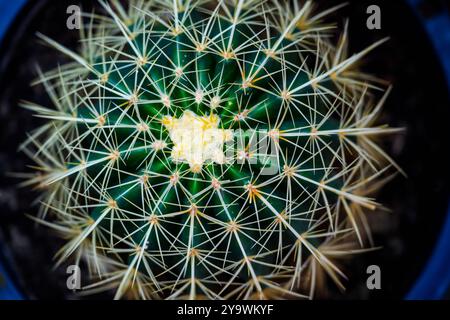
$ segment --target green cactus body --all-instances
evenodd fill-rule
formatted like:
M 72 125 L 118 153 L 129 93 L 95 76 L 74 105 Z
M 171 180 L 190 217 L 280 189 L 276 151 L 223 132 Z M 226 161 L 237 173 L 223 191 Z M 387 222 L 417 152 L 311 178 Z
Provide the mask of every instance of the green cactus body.
M 372 136 L 395 131 L 386 127 L 372 126 L 384 100 L 375 106 L 368 91 L 377 87 L 352 65 L 377 44 L 350 58 L 346 57 L 346 32 L 336 47 L 328 37 L 334 27 L 322 23 L 320 13 L 315 15 L 310 2 L 292 7 L 284 3 L 249 0 L 232 2 L 132 1 L 127 10 L 116 1 L 102 4 L 108 16 L 93 18 L 82 31 L 83 43 L 79 53 L 72 52 L 44 36 L 45 40 L 76 61 L 40 76 L 55 104 L 57 110 L 28 103 L 23 104 L 49 120 L 48 124 L 34 132 L 23 146 L 39 164 L 41 172 L 29 180 L 44 188 L 41 215 L 52 212 L 54 219 L 47 223 L 70 240 L 59 253 L 60 263 L 72 255 L 87 262 L 92 274 L 103 278 L 87 287 L 92 290 L 116 288 L 116 299 L 127 293 L 136 298 L 231 298 L 312 297 L 319 270 L 326 272 L 340 285 L 341 272 L 333 261 L 336 256 L 349 254 L 351 247 L 363 246 L 365 235 L 357 222 L 363 218 L 363 208 L 374 209 L 377 204 L 364 193 L 380 182 L 378 178 L 393 162 L 372 140 Z

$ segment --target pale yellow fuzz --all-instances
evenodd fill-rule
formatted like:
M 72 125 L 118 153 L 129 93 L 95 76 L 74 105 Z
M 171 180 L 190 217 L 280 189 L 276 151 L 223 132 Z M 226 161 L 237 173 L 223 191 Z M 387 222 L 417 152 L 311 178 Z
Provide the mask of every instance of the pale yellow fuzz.
M 218 115 L 212 113 L 206 116 L 200 116 L 191 111 L 186 110 L 180 118 L 176 118 L 169 116 L 164 117 L 162 121 L 163 125 L 165 126 L 174 145 L 171 154 L 171 159 L 175 162 L 183 162 L 188 163 L 191 169 L 195 172 L 200 172 L 202 167 L 205 162 L 210 161 L 219 164 L 225 163 L 226 159 L 224 152 L 224 143 L 233 139 L 233 135 L 232 130 L 219 129 L 220 119 Z

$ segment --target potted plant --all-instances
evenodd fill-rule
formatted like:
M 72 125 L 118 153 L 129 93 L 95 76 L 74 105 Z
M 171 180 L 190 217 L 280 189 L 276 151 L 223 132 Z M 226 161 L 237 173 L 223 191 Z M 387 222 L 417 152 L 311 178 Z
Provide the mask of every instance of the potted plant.
M 449 235 L 446 220 L 449 188 L 447 183 L 450 172 L 445 166 L 449 157 L 443 151 L 448 145 L 448 136 L 445 132 L 445 124 L 449 111 L 447 107 L 448 96 L 447 73 L 444 67 L 449 55 L 440 47 L 434 46 L 441 41 L 436 40 L 437 33 L 432 31 L 433 21 L 448 23 L 448 20 L 423 20 L 417 19 L 426 8 L 416 6 L 415 2 L 408 3 L 380 4 L 383 19 L 381 29 L 370 30 L 366 27 L 369 3 L 365 1 L 351 1 L 349 5 L 329 13 L 327 19 L 339 21 L 343 17 L 350 17 L 348 28 L 350 43 L 349 52 L 361 52 L 379 39 L 389 36 L 390 40 L 377 49 L 377 54 L 368 56 L 363 70 L 377 74 L 382 70 L 382 77 L 394 85 L 380 117 L 382 121 L 396 127 L 406 127 L 405 133 L 381 142 L 408 177 L 397 177 L 380 189 L 377 197 L 392 213 L 381 212 L 367 221 L 373 231 L 373 243 L 383 249 L 360 255 L 350 261 L 342 262 L 343 267 L 351 277 L 346 283 L 347 293 L 342 295 L 336 287 L 326 285 L 325 296 L 339 299 L 346 298 L 375 298 L 379 297 L 402 298 L 440 298 L 446 289 L 444 278 L 448 279 L 445 256 Z M 29 111 L 17 108 L 20 100 L 37 101 L 41 104 L 51 102 L 44 86 L 28 86 L 36 77 L 35 65 L 39 64 L 41 69 L 46 71 L 55 66 L 55 60 L 65 63 L 74 58 L 80 62 L 76 53 L 80 45 L 78 31 L 65 28 L 69 15 L 66 11 L 70 3 L 62 1 L 49 7 L 47 2 L 28 1 L 24 8 L 17 14 L 15 22 L 3 33 L 2 74 L 0 92 L 2 103 L 2 116 L 6 125 L 2 129 L 4 149 L 2 156 L 2 172 L 8 177 L 2 180 L 2 204 L 5 217 L 2 223 L 2 247 L 8 272 L 14 280 L 8 280 L 8 284 L 15 283 L 24 297 L 74 297 L 73 292 L 67 289 L 67 276 L 65 267 L 53 271 L 51 258 L 63 244 L 47 231 L 42 232 L 42 227 L 36 228 L 32 220 L 24 216 L 25 211 L 35 217 L 38 209 L 41 215 L 46 215 L 49 205 L 54 207 L 57 202 L 49 203 L 45 206 L 30 206 L 36 198 L 40 201 L 39 192 L 32 192 L 24 188 L 16 189 L 18 172 L 23 172 L 30 163 L 25 154 L 16 153 L 17 147 L 26 139 L 27 133 L 44 124 L 50 112 L 25 104 L 41 115 L 40 119 L 33 118 Z M 213 132 L 226 133 L 217 120 L 206 116 L 217 115 L 222 121 L 226 114 L 217 112 L 178 113 L 174 111 L 161 119 L 160 132 L 166 132 L 175 147 L 182 136 L 177 136 L 178 129 L 188 127 L 194 129 L 196 123 L 208 121 Z M 123 28 L 132 28 L 132 21 L 128 26 L 126 19 L 107 5 L 95 5 L 97 10 L 102 10 L 113 19 L 100 26 L 106 33 L 111 32 L 118 42 L 107 46 L 120 46 L 120 41 L 134 42 L 133 34 L 125 32 L 126 36 L 120 36 Z M 192 89 L 193 101 L 207 99 L 210 106 L 216 104 L 216 108 L 231 111 L 233 102 L 240 111 L 238 104 L 242 101 L 220 96 L 217 100 L 206 88 L 202 94 Z M 134 84 L 120 79 L 124 76 L 115 65 L 108 64 L 113 70 L 89 70 L 95 74 L 109 75 L 99 79 L 99 88 L 104 88 L 107 82 L 124 83 L 126 88 Z M 250 179 L 246 184 L 249 197 L 253 202 L 261 200 L 266 208 L 276 206 L 277 196 L 271 199 L 266 190 L 259 190 L 256 184 L 252 184 Z M 383 276 L 382 290 L 368 290 L 366 283 L 368 266 L 379 266 Z M 189 158 L 186 153 L 171 154 L 172 159 L 187 163 L 193 173 L 201 172 L 205 163 L 212 160 L 219 164 L 218 160 L 210 154 L 198 164 Z M 148 87 L 153 83 L 164 83 L 165 76 L 162 70 L 155 80 L 144 75 L 137 79 Z M 174 175 L 152 168 L 146 178 L 159 180 L 166 176 L 175 179 Z M 284 175 L 307 179 L 310 184 L 322 184 L 322 180 L 300 175 L 295 171 L 285 170 Z M 159 50 L 166 55 L 172 54 L 174 49 L 161 49 L 165 47 L 171 48 L 170 40 L 162 33 L 160 42 L 168 41 Z M 41 37 L 67 57 L 44 45 L 37 44 L 36 32 L 46 35 Z M 120 185 L 117 191 L 113 185 L 104 185 L 104 190 L 121 194 L 128 189 L 116 182 L 115 186 Z M 67 170 L 76 171 L 87 164 L 81 161 L 67 164 Z M 108 264 L 114 266 L 119 261 L 130 265 L 138 255 L 131 255 Z M 127 238 L 135 236 L 123 232 L 128 227 L 122 226 L 123 230 L 117 233 L 111 231 L 108 236 Z M 282 101 L 290 101 L 295 93 L 282 89 L 280 95 Z M 115 197 L 110 202 L 106 201 L 111 212 L 126 204 L 116 202 Z M 235 202 L 231 199 L 220 200 L 212 206 L 223 206 L 224 210 Z M 244 90 L 254 86 L 250 71 L 242 85 Z M 253 247 L 250 243 L 238 242 L 231 252 Z M 119 148 L 111 151 L 109 162 L 128 150 Z M 239 34 L 244 37 L 243 43 L 260 32 L 247 33 L 239 29 Z M 162 97 L 160 110 L 171 107 L 171 99 Z M 99 112 L 96 125 L 112 125 Z M 138 104 L 139 96 L 129 96 L 127 107 Z M 267 57 L 276 55 L 279 44 L 275 43 L 267 53 Z M 402 11 L 405 23 L 401 25 L 396 22 L 397 13 Z M 334 4 L 339 5 L 338 1 L 323 1 L 325 8 L 333 8 Z M 249 179 L 238 169 L 234 180 Z M 194 217 L 206 207 L 203 203 L 200 207 L 188 207 L 195 211 Z M 232 53 L 225 50 L 222 54 L 225 60 L 235 58 Z M 193 142 L 179 142 L 178 147 L 191 148 Z M 189 232 L 179 231 L 173 234 L 189 239 Z M 219 190 L 223 186 L 218 178 L 211 188 Z M 105 211 L 94 213 L 94 225 L 102 215 Z M 237 224 L 224 229 L 236 233 L 239 228 Z M 154 248 L 149 249 L 153 256 L 163 258 Z M 336 186 L 323 185 L 328 191 L 339 190 Z M 119 246 L 114 254 L 123 255 L 125 249 Z M 247 266 L 250 276 L 254 272 L 264 272 Z M 297 132 L 300 126 L 285 129 L 288 132 Z M 63 147 L 55 143 L 51 150 L 55 152 Z M 143 54 L 141 63 L 143 67 L 149 63 Z M 141 126 L 142 131 L 155 129 L 146 122 L 149 127 Z M 88 135 L 93 132 L 84 128 L 81 134 Z M 440 274 L 440 289 L 434 275 Z M 84 2 L 81 7 L 90 9 L 90 3 Z M 92 162 L 100 160 L 93 156 L 86 158 Z M 325 121 L 329 130 L 333 130 L 333 124 Z M 101 148 L 95 147 L 92 151 L 102 154 Z M 127 141 L 128 136 L 121 133 L 120 139 Z M 202 237 L 206 232 L 198 230 L 198 237 Z M 118 95 L 115 86 L 109 93 Z M 165 140 L 159 145 L 162 149 L 169 140 Z M 295 19 L 295 15 L 286 21 L 287 25 Z M 195 183 L 201 183 L 204 179 L 194 178 Z M 98 53 L 92 53 L 97 59 L 103 55 Z M 64 83 L 71 83 L 74 79 L 69 77 Z M 214 28 L 228 27 L 219 23 Z M 134 219 L 128 218 L 128 223 L 135 224 Z M 190 65 L 186 56 L 183 65 Z M 298 24 L 299 31 L 307 25 Z M 76 193 L 83 194 L 82 189 L 75 189 Z M 84 35 L 86 41 L 95 38 Z M 99 137 L 94 134 L 89 138 L 94 140 Z M 100 181 L 86 182 L 90 186 Z M 364 205 L 371 206 L 370 202 L 361 201 Z M 33 157 L 38 159 L 41 155 L 37 152 Z M 157 40 L 150 39 L 157 48 Z M 112 28 L 111 21 L 119 22 Z M 177 40 L 183 46 L 186 40 Z M 283 73 L 284 67 L 274 73 Z M 300 93 L 302 84 L 296 84 Z M 231 103 L 225 109 L 222 103 Z M 100 170 L 96 169 L 97 174 L 103 177 Z M 197 252 L 193 260 L 203 253 Z M 53 18 L 43 19 L 43 14 Z M 279 221 L 286 221 L 281 214 Z M 89 118 L 85 115 L 81 117 L 85 121 Z M 269 130 L 269 136 L 277 132 Z M 42 287 L 42 279 L 48 279 Z M 80 144 L 77 149 L 87 148 Z M 83 58 L 89 57 L 85 50 Z M 88 84 L 80 82 L 77 87 Z M 276 246 L 268 252 L 277 251 Z M 346 23 L 339 25 L 344 30 Z M 252 65 L 251 60 L 247 60 L 248 66 Z M 119 174 L 118 179 L 127 179 Z M 274 246 L 273 239 L 267 242 Z M 287 30 L 285 26 L 280 26 L 281 30 Z M 179 69 L 181 78 L 184 70 Z M 73 250 L 66 247 L 68 254 Z M 337 201 L 330 195 L 330 201 Z M 119 228 L 117 222 L 112 228 Z M 147 283 L 157 283 L 147 279 Z M 129 118 L 136 120 L 134 114 Z M 244 151 L 242 158 L 248 156 Z M 278 85 L 283 88 L 282 80 Z M 219 231 L 212 229 L 211 234 Z M 209 75 L 212 80 L 215 75 Z M 151 97 L 145 97 L 149 102 Z M 270 177 L 265 182 L 270 183 Z M 93 49 L 85 46 L 86 50 Z M 297 188 L 296 193 L 302 192 Z M 181 31 L 175 28 L 174 32 Z M 146 275 L 151 278 L 151 273 Z

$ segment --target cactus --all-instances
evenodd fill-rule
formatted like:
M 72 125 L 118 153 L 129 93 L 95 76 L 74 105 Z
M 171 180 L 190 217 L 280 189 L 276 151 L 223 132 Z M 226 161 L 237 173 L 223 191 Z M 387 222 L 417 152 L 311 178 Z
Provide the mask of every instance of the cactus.
M 334 41 L 337 27 L 324 19 L 341 7 L 320 11 L 311 3 L 252 0 L 217 1 L 163 0 L 132 0 L 125 8 L 118 0 L 100 1 L 104 15 L 85 13 L 79 51 L 72 51 L 44 35 L 38 36 L 72 60 L 52 71 L 40 72 L 36 84 L 44 85 L 53 105 L 49 107 L 27 102 L 22 105 L 46 121 L 32 133 L 20 148 L 37 163 L 25 184 L 35 186 L 41 193 L 38 221 L 56 230 L 67 242 L 57 254 L 57 265 L 69 259 L 88 268 L 92 278 L 84 289 L 93 292 L 114 289 L 115 298 L 170 299 L 239 299 L 312 298 L 318 287 L 324 285 L 323 275 L 327 275 L 342 288 L 344 275 L 337 259 L 365 250 L 371 241 L 365 213 L 380 207 L 372 195 L 387 179 L 392 168 L 401 170 L 376 142 L 376 138 L 399 130 L 375 124 L 390 89 L 383 81 L 362 72 L 358 66 L 365 55 L 382 43 L 384 39 L 353 55 L 348 55 L 347 23 L 339 39 Z

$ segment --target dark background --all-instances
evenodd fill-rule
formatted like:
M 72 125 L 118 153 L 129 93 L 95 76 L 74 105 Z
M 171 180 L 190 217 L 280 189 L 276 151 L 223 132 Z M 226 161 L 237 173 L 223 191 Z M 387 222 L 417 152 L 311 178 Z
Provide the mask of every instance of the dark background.
M 350 18 L 349 35 L 352 54 L 386 36 L 392 39 L 368 55 L 364 69 L 392 83 L 394 88 L 385 106 L 381 123 L 388 123 L 394 127 L 406 127 L 405 134 L 393 136 L 384 147 L 408 174 L 407 178 L 399 176 L 382 190 L 377 199 L 392 211 L 369 215 L 376 246 L 383 246 L 381 250 L 354 257 L 345 263 L 344 269 L 349 278 L 346 291 L 343 295 L 331 283 L 325 297 L 340 299 L 402 299 L 415 282 L 431 253 L 446 214 L 449 196 L 450 158 L 448 151 L 450 144 L 449 126 L 450 112 L 446 80 L 427 36 L 409 7 L 401 0 L 374 1 L 354 0 L 328 19 L 343 24 L 345 16 Z M 30 190 L 17 188 L 19 180 L 7 174 L 13 172 L 23 172 L 31 162 L 25 155 L 17 152 L 17 147 L 26 138 L 26 133 L 37 126 L 39 120 L 32 117 L 31 113 L 18 107 L 21 98 L 45 104 L 48 100 L 42 87 L 32 87 L 28 85 L 36 76 L 35 67 L 38 62 L 44 71 L 54 67 L 66 59 L 38 42 L 35 33 L 39 31 L 73 49 L 77 44 L 77 32 L 66 29 L 66 9 L 68 5 L 82 2 L 84 8 L 92 7 L 92 1 L 41 1 L 30 1 L 12 27 L 0 50 L 0 243 L 3 250 L 2 259 L 22 292 L 29 298 L 75 298 L 65 287 L 65 266 L 54 271 L 52 257 L 62 242 L 44 227 L 37 227 L 24 213 L 34 214 L 37 208 L 30 206 L 37 194 Z M 382 273 L 382 290 L 369 291 L 366 287 L 366 267 L 372 264 L 380 265 Z M 372 4 L 380 5 L 382 15 L 382 30 L 366 29 L 366 7 Z M 428 1 L 421 9 L 428 17 L 445 8 L 446 1 Z M 343 1 L 317 0 L 319 8 L 327 8 Z M 109 298 L 107 294 L 96 298 Z

